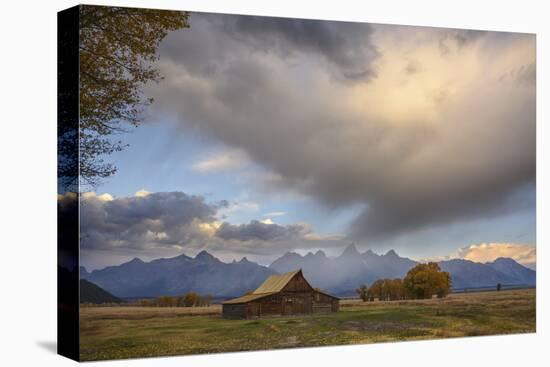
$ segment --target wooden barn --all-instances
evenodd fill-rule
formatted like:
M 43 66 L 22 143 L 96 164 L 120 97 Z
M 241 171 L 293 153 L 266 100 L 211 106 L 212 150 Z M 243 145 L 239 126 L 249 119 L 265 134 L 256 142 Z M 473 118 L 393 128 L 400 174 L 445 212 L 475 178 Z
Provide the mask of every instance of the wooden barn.
M 270 276 L 255 290 L 251 293 L 222 303 L 224 318 L 245 318 L 278 315 L 294 315 L 327 312 L 336 312 L 339 308 L 339 299 L 315 289 L 310 285 L 304 277 L 301 269 L 295 271 L 283 274 Z

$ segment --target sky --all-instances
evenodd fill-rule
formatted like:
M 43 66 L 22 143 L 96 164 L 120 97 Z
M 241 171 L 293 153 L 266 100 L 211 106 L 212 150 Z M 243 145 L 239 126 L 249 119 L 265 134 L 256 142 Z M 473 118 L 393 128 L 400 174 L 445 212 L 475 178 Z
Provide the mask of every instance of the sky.
M 142 93 L 155 99 L 145 112 L 141 125 L 121 137 L 129 147 L 109 157 L 119 171 L 83 197 L 81 208 L 81 262 L 90 270 L 139 258 L 143 260 L 209 251 L 226 262 L 244 257 L 267 265 L 287 251 L 303 253 L 320 249 L 335 257 L 352 241 L 362 252 L 371 249 L 382 254 L 392 248 L 400 255 L 416 259 L 440 259 L 456 257 L 485 262 L 508 255 L 530 268 L 536 267 L 535 194 L 535 35 L 527 34 L 198 13 L 190 13 L 190 28 L 169 33 L 160 45 L 157 65 L 164 80 L 147 85 Z

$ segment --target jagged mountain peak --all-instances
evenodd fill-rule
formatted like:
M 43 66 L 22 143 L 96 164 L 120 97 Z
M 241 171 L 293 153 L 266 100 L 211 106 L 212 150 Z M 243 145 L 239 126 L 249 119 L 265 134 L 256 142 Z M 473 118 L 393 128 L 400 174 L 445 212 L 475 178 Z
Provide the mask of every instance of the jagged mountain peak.
M 341 257 L 345 257 L 356 256 L 360 255 L 359 251 L 358 251 L 356 246 L 355 243 L 352 242 L 346 247 L 340 256 Z
M 287 251 L 283 256 L 302 256 L 296 252 L 291 251 Z
M 318 250 L 317 252 L 316 250 L 315 256 L 318 257 L 322 257 L 326 258 L 326 256 L 325 252 L 321 251 L 323 250 Z
M 295 252 L 288 251 L 279 258 L 281 259 L 294 259 L 301 258 L 303 257 L 299 254 Z
M 195 257 L 196 260 L 211 260 L 215 259 L 215 257 L 205 250 L 203 250 L 199 252 Z
M 125 263 L 126 264 L 139 264 L 144 263 L 140 258 L 136 257 L 133 258 L 133 259 Z
M 192 259 L 192 258 L 183 253 L 174 258 L 177 259 L 184 260 L 188 260 Z
M 313 260 L 319 259 L 326 258 L 326 254 L 321 250 L 319 250 L 314 253 L 310 251 L 304 256 L 301 258 Z
M 399 257 L 399 255 L 394 251 L 396 250 L 391 249 L 383 256 L 392 257 Z
M 370 249 L 369 249 L 363 253 L 363 255 L 368 256 L 379 256 L 375 253 Z

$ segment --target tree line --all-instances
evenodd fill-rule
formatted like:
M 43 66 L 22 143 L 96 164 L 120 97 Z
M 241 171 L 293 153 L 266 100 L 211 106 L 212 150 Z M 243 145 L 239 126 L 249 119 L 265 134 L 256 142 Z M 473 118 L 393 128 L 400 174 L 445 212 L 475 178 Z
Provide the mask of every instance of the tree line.
M 136 305 L 144 307 L 206 307 L 210 306 L 213 297 L 210 295 L 200 295 L 194 292 L 190 292 L 180 296 L 160 296 L 153 299 L 142 299 L 136 302 Z
M 363 301 L 373 301 L 377 299 L 381 301 L 409 299 L 427 299 L 431 298 L 435 295 L 439 298 L 446 297 L 450 292 L 452 281 L 449 273 L 441 270 L 437 263 L 432 262 L 425 264 L 419 264 L 410 270 L 403 279 L 398 278 L 394 279 L 377 279 L 369 288 L 366 283 L 362 285 L 355 291 Z

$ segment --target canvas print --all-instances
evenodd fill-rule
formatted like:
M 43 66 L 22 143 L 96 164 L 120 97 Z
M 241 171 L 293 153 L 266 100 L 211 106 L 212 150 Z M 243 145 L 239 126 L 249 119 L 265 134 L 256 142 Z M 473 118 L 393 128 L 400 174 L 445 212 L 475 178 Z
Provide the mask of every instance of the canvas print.
M 80 5 L 59 13 L 58 231 L 59 241 L 59 353 L 83 361 L 389 342 L 535 332 L 536 310 L 536 118 L 535 114 L 536 36 L 532 34 L 304 19 Z

